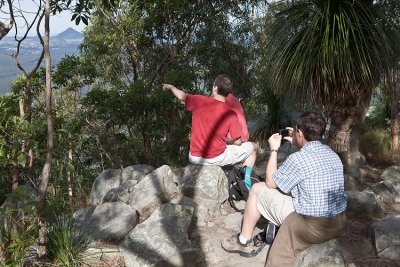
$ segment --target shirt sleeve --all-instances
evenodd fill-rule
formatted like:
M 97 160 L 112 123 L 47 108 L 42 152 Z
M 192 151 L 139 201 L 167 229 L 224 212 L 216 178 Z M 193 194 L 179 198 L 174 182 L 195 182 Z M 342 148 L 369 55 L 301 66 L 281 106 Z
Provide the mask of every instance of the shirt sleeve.
M 197 103 L 196 99 L 196 95 L 192 95 L 188 94 L 185 99 L 185 107 L 187 111 L 193 111 L 197 105 L 196 103 Z
M 235 140 L 241 137 L 242 132 L 240 131 L 242 130 L 239 122 L 235 112 L 231 111 L 230 113 L 229 111 L 230 121 L 229 127 L 229 131 L 231 138 L 231 139 Z
M 241 135 L 243 141 L 248 141 L 249 139 L 249 134 L 245 117 L 244 111 L 242 106 L 240 102 L 236 97 L 231 94 L 229 94 L 226 99 L 226 103 L 236 114 L 238 118 L 239 123 L 241 127 L 242 132 Z
M 303 178 L 303 176 L 298 166 L 296 158 L 294 153 L 288 157 L 272 176 L 272 178 L 280 190 L 284 192 L 284 193 L 288 193 L 292 191 L 292 190 Z

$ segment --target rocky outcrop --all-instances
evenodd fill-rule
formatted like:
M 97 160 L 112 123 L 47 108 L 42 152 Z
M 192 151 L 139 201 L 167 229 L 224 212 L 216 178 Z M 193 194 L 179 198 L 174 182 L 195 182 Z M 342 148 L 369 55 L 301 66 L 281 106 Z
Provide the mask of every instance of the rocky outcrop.
M 268 246 L 255 258 L 244 258 L 234 254 L 227 254 L 220 246 L 220 240 L 240 231 L 242 215 L 235 212 L 225 201 L 227 197 L 227 182 L 223 168 L 215 166 L 188 165 L 185 169 L 173 170 L 166 165 L 156 169 L 143 165 L 134 165 L 121 170 L 111 170 L 101 173 L 93 185 L 93 207 L 76 212 L 81 229 L 94 240 L 112 240 L 124 258 L 126 266 L 232 266 L 236 265 L 253 266 L 263 266 L 268 252 Z M 294 267 L 317 266 L 347 266 L 363 257 L 372 257 L 400 261 L 399 249 L 400 231 L 400 218 L 387 204 L 398 203 L 400 168 L 395 166 L 387 169 L 381 174 L 366 172 L 363 167 L 356 177 L 348 176 L 345 183 L 350 182 L 354 185 L 347 185 L 348 209 L 349 215 L 365 218 L 373 223 L 369 225 L 365 239 L 355 240 L 367 249 L 356 247 L 347 232 L 337 239 L 313 246 L 299 254 Z M 260 223 L 255 230 L 255 234 L 263 229 L 264 225 Z M 243 201 L 237 204 L 243 208 L 245 203 Z M 255 170 L 262 175 L 264 171 Z

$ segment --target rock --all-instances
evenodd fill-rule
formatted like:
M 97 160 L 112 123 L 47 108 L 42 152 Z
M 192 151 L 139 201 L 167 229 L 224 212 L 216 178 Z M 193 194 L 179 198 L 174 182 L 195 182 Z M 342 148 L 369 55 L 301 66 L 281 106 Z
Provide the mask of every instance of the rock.
M 120 191 L 119 187 L 124 184 L 127 185 L 126 182 L 130 183 L 130 185 L 138 183 L 145 175 L 154 170 L 153 166 L 142 164 L 144 165 L 137 165 L 129 166 L 123 169 L 109 169 L 102 172 L 95 180 L 92 186 L 91 196 L 92 204 L 95 205 L 103 203 L 104 198 L 109 191 L 115 189 L 112 195 L 114 196 Z M 106 197 L 107 202 L 113 202 L 117 201 L 114 197 L 110 197 L 110 195 Z
M 346 174 L 344 175 L 345 181 L 344 186 L 346 191 L 358 191 L 360 187 L 359 184 L 358 180 L 354 178 L 348 174 Z
M 96 178 L 92 186 L 91 196 L 91 200 L 93 205 L 97 205 L 102 203 L 104 197 L 111 189 L 119 187 L 121 183 L 120 182 L 122 170 L 118 169 L 111 169 L 103 171 L 100 175 L 99 174 Z
M 312 267 L 310 266 L 336 267 L 345 266 L 344 260 L 340 248 L 339 243 L 337 239 L 332 240 L 328 241 L 321 244 L 312 245 L 312 246 L 298 254 L 295 262 L 292 267 Z
M 347 211 L 352 212 L 356 214 L 361 214 L 368 217 L 373 218 L 383 218 L 386 214 L 385 207 L 384 209 L 383 201 L 382 197 L 376 195 L 372 192 L 366 191 L 364 190 L 363 192 L 355 191 L 346 191 L 347 199 L 348 197 L 348 202 Z
M 138 182 L 146 175 L 153 171 L 155 168 L 149 165 L 143 164 L 139 165 L 137 165 L 129 166 L 123 169 L 121 175 L 121 179 L 120 183 L 122 184 L 129 180 L 135 180 Z
M 150 209 L 150 214 L 155 207 L 153 206 L 159 204 L 168 202 L 172 199 L 173 195 L 178 193 L 178 188 L 174 182 L 173 183 L 172 171 L 170 167 L 166 165 L 164 165 L 145 176 L 132 190 L 132 192 L 123 200 L 132 207 L 137 210 L 142 214 L 145 209 Z
M 393 200 L 397 203 L 400 203 L 400 166 L 391 166 L 383 171 L 381 176 L 384 181 L 391 184 L 395 191 L 395 200 Z
M 136 225 L 138 221 L 135 210 L 134 210 L 127 204 L 120 202 L 116 202 L 114 203 L 106 203 L 97 205 L 75 212 L 73 216 L 74 220 L 74 232 L 79 235 L 83 235 L 92 241 L 101 240 L 111 242 L 121 242 L 125 237 Z
M 137 184 L 139 180 L 128 180 L 120 186 L 112 189 L 106 193 L 104 197 L 103 198 L 102 203 L 110 202 L 114 202 L 121 201 L 121 202 L 128 203 L 130 193 L 132 193 L 134 188 Z
M 379 257 L 395 260 L 400 260 L 400 214 L 386 219 L 381 221 L 376 222 L 371 225 L 375 238 L 375 244 L 377 252 Z
M 400 166 L 393 166 L 386 168 L 382 173 L 382 175 L 381 175 L 384 180 L 391 180 L 391 181 L 400 183 Z
M 229 229 L 233 229 L 239 232 L 240 232 L 241 221 L 243 216 L 240 212 L 233 212 L 235 213 L 228 214 L 225 218 L 224 222 L 225 226 L 225 228 Z
M 172 257 L 181 255 L 185 253 L 189 259 L 191 254 L 197 254 L 197 248 L 192 246 L 192 244 L 188 238 L 188 230 L 192 220 L 193 212 L 193 207 L 178 205 L 168 203 L 158 207 L 147 220 L 139 225 L 126 237 L 121 245 L 124 252 L 125 263 L 127 267 L 135 267 L 156 266 L 167 259 Z M 181 266 L 191 266 L 183 264 Z
M 104 196 L 103 202 L 114 202 L 118 201 L 123 202 L 131 206 L 135 210 L 137 210 L 140 214 L 147 213 L 151 213 L 159 204 L 169 202 L 173 197 L 173 196 L 178 194 L 178 188 L 173 179 L 171 167 L 164 165 L 141 178 L 137 178 L 137 180 L 132 179 L 128 180 L 120 186 L 112 189 Z
M 347 174 L 356 179 L 359 180 L 361 176 L 361 172 L 359 166 L 355 164 L 351 166 L 350 165 L 348 169 L 347 170 Z
M 397 197 L 398 199 L 400 195 L 399 193 L 391 182 L 387 181 L 382 181 L 371 188 L 374 193 L 382 197 L 384 202 L 387 203 L 394 203 L 396 200 Z
M 181 183 L 179 187 L 181 191 L 184 195 L 193 199 L 199 204 L 202 203 L 211 207 L 209 208 L 216 208 L 220 206 L 228 197 L 228 186 L 227 179 L 224 172 L 220 166 L 216 166 L 188 165 L 185 170 Z
M 359 167 L 361 167 L 365 166 L 365 165 L 367 162 L 366 158 L 363 154 L 359 152 L 355 160 L 355 164 Z

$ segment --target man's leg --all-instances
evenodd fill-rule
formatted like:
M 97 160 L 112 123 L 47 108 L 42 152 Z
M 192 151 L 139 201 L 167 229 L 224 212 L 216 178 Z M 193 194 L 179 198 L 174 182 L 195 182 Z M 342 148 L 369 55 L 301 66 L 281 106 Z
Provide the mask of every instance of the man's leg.
M 248 200 L 246 204 L 243 221 L 242 222 L 241 232 L 242 236 L 238 234 L 229 239 L 223 240 L 221 244 L 225 251 L 234 253 L 238 253 L 244 256 L 248 256 L 251 251 L 256 249 L 252 245 L 252 235 L 256 224 L 261 215 L 276 225 L 280 225 L 281 223 L 288 214 L 293 211 L 292 198 L 279 192 L 278 190 L 268 188 L 265 183 L 256 183 L 251 188 Z
M 258 145 L 256 143 L 252 142 L 250 142 L 253 146 L 253 150 L 249 157 L 245 159 L 244 163 L 243 161 L 243 166 L 247 166 L 252 167 L 256 164 L 255 163 L 257 155 Z
M 267 188 L 265 183 L 264 182 L 260 182 L 253 185 L 249 193 L 249 196 L 245 206 L 244 214 L 241 229 L 241 235 L 244 239 L 249 240 L 252 238 L 254 228 L 258 221 L 261 217 L 261 213 L 257 210 L 256 205 L 257 201 L 257 197 L 261 190 L 265 189 Z
M 265 266 L 268 267 L 291 267 L 296 259 L 297 254 L 314 244 L 317 244 L 325 242 L 339 235 L 345 224 L 346 217 L 344 213 L 331 218 L 319 218 L 303 216 L 295 212 L 290 213 L 281 226 L 279 231 L 269 252 Z
M 267 188 L 265 183 L 260 182 L 253 185 L 249 193 L 248 199 L 246 203 L 243 220 L 242 219 L 241 233 L 235 235 L 230 238 L 224 239 L 221 243 L 222 248 L 226 251 L 232 253 L 238 253 L 243 256 L 248 257 L 255 256 L 261 249 L 254 246 L 254 243 L 252 239 L 253 231 L 257 222 L 260 219 L 261 215 L 256 208 L 257 197 L 260 192 Z

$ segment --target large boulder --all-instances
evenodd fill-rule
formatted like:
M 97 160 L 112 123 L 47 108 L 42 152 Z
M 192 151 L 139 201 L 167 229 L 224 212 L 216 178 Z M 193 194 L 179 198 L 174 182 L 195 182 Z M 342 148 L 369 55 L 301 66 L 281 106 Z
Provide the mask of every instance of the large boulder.
M 179 185 L 182 194 L 193 199 L 198 203 L 203 204 L 219 207 L 228 197 L 228 185 L 227 178 L 224 172 L 220 166 L 216 166 L 188 165 L 185 170 L 181 183 Z
M 295 263 L 292 265 L 295 267 L 308 267 L 312 266 L 335 267 L 344 267 L 345 265 L 343 255 L 342 255 L 339 243 L 337 239 L 332 239 L 332 240 L 319 244 L 313 245 L 307 249 L 298 254 Z
M 120 181 L 122 169 L 108 169 L 99 174 L 96 178 L 92 186 L 91 196 L 91 200 L 93 205 L 97 205 L 102 203 L 104 197 L 108 191 L 119 186 L 120 186 Z
M 78 235 L 83 235 L 90 241 L 95 241 L 99 240 L 117 243 L 123 240 L 128 233 L 137 225 L 138 221 L 136 211 L 126 204 L 121 202 L 117 202 L 113 203 L 106 203 L 94 206 L 75 212 L 73 217 L 74 219 L 74 232 Z
M 400 203 L 400 166 L 392 166 L 388 168 L 387 168 L 383 171 L 381 176 L 383 180 L 387 183 L 391 184 L 391 185 L 395 191 L 395 195 L 394 193 L 395 199 L 393 200 L 397 203 Z
M 168 165 L 164 165 L 139 179 L 141 180 L 136 183 L 136 180 L 128 180 L 120 186 L 109 191 L 104 197 L 103 202 L 113 202 L 120 201 L 129 205 L 141 214 L 145 213 L 151 213 L 159 204 L 169 202 L 174 196 L 179 194 L 177 185 L 173 182 L 173 174 L 171 169 Z
M 363 215 L 372 218 L 383 218 L 387 213 L 385 209 L 384 203 L 382 197 L 374 194 L 375 193 L 365 190 L 361 192 L 357 191 L 346 191 L 348 202 L 347 211 L 357 214 Z
M 376 249 L 379 257 L 400 261 L 400 215 L 397 215 L 384 220 L 375 222 L 371 226 L 373 230 Z
M 157 208 L 149 218 L 144 222 L 138 225 L 122 242 L 121 247 L 124 252 L 125 266 L 130 267 L 163 266 L 172 266 L 171 263 L 167 264 L 166 260 L 175 256 L 186 255 L 191 254 L 198 255 L 198 248 L 193 246 L 188 237 L 188 231 L 192 221 L 193 213 L 193 207 L 178 205 L 167 203 Z M 196 266 L 195 262 L 191 261 L 189 265 L 184 263 L 179 264 L 179 266 Z
M 144 176 L 154 170 L 154 167 L 147 165 L 142 165 L 141 164 L 137 165 L 129 166 L 123 169 L 109 169 L 104 171 L 97 176 L 92 186 L 91 196 L 92 204 L 95 205 L 103 203 L 103 199 L 106 194 L 111 190 L 119 187 L 123 184 L 129 182 L 135 184 L 139 182 Z

